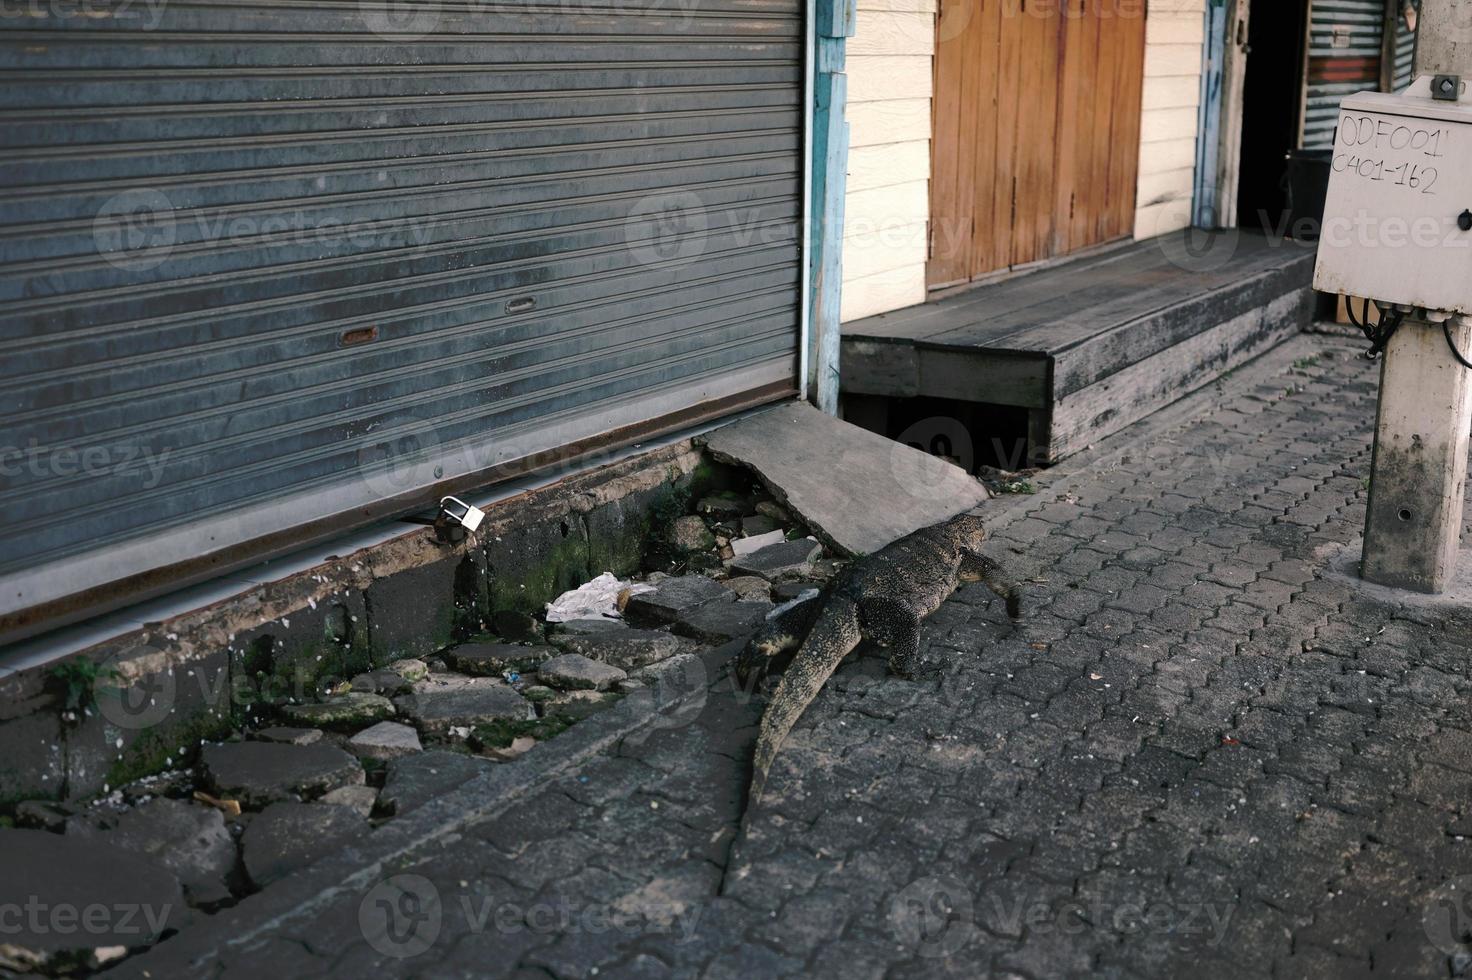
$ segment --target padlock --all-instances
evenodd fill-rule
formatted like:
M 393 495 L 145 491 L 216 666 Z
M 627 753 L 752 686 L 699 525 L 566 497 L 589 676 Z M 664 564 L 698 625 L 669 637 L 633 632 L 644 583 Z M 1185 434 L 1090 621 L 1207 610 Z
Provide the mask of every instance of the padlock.
M 447 515 L 457 522 L 469 532 L 475 532 L 485 518 L 485 512 L 452 496 L 446 496 L 439 502 L 442 513 Z

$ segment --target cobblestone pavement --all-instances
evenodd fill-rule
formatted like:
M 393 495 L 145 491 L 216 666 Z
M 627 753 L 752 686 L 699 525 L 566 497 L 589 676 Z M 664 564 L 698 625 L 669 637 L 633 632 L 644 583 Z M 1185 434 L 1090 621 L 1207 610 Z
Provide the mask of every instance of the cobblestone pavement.
M 928 678 L 912 684 L 887 677 L 879 656 L 858 657 L 832 682 L 795 731 L 744 836 L 735 831 L 760 706 L 717 677 L 698 720 L 635 739 L 489 820 L 299 920 L 280 921 L 255 948 L 223 953 L 218 975 L 488 977 L 1030 977 L 1449 976 L 1468 971 L 1472 863 L 1472 733 L 1468 704 L 1472 611 L 1460 606 L 1393 606 L 1330 572 L 1330 563 L 1359 537 L 1377 373 L 1339 339 L 1303 336 L 1206 394 L 1051 472 L 1039 495 L 996 503 L 995 548 L 1030 572 L 1031 619 L 1015 628 L 981 587 L 965 588 L 928 623 Z M 169 943 L 137 963 L 162 976 Z

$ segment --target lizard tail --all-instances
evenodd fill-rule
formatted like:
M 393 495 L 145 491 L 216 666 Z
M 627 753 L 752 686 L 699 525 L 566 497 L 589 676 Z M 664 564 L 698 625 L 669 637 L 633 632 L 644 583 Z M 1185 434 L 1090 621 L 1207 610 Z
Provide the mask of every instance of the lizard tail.
M 793 727 L 846 656 L 859 644 L 861 637 L 857 608 L 851 600 L 835 595 L 830 597 L 808 633 L 805 641 L 786 672 L 764 714 L 755 751 L 754 772 L 748 799 L 748 814 L 760 801 L 772 763 Z

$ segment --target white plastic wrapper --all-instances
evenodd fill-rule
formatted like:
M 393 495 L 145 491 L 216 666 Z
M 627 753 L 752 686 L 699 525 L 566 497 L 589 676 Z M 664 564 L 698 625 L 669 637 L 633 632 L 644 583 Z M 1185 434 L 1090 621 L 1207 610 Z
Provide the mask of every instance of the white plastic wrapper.
M 627 589 L 631 596 L 654 591 L 654 586 L 640 583 L 622 582 L 611 573 L 604 573 L 575 590 L 564 593 L 547 606 L 547 622 L 554 623 L 595 619 L 621 619 L 618 601 L 620 594 Z

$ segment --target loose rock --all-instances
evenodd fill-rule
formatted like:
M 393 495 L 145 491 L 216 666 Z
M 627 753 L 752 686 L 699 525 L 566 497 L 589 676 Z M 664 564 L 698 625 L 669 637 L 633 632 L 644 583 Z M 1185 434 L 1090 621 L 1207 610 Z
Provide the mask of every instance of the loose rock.
M 357 757 L 386 760 L 423 751 L 417 731 L 410 726 L 385 720 L 355 735 L 348 741 L 348 750 Z
M 131 948 L 153 944 L 165 930 L 182 926 L 185 912 L 181 885 L 176 875 L 152 861 L 97 840 L 79 840 L 37 830 L 0 829 L 0 908 L 24 910 L 31 902 L 44 908 L 84 910 L 104 900 L 109 908 L 127 907 L 137 911 L 126 920 L 110 915 L 101 929 L 62 930 L 47 928 L 32 931 L 25 915 L 16 916 L 4 938 L 7 948 L 51 953 L 89 951 L 96 948 L 119 945 Z
M 727 604 L 712 604 L 690 613 L 674 625 L 673 629 L 681 634 L 709 644 L 722 644 L 741 636 L 749 635 L 758 628 L 774 605 L 769 601 L 743 602 Z
M 653 591 L 631 598 L 624 612 L 629 621 L 665 624 L 673 622 L 683 614 L 711 602 L 733 602 L 737 596 L 721 583 L 700 575 L 688 575 L 663 580 Z
M 377 800 L 378 792 L 375 788 L 368 786 L 348 786 L 334 790 L 323 796 L 320 803 L 327 805 L 344 806 L 356 812 L 366 819 L 371 816 Z
M 533 705 L 504 683 L 488 678 L 475 678 L 459 683 L 441 686 L 432 681 L 417 687 L 413 693 L 399 697 L 394 704 L 424 733 L 445 734 L 453 727 L 465 727 L 503 719 L 529 719 L 536 716 Z
M 559 646 L 566 652 L 578 654 L 624 670 L 645 666 L 665 659 L 680 650 L 680 641 L 670 634 L 658 631 L 636 630 L 625 630 L 616 632 L 567 637 L 558 641 Z
M 67 837 L 73 840 L 94 840 L 151 861 L 173 873 L 191 893 L 214 898 L 230 897 L 226 881 L 233 871 L 237 858 L 236 845 L 219 810 L 170 799 L 157 799 L 134 809 L 125 811 L 108 821 L 110 826 L 94 822 L 72 821 L 67 824 Z
M 476 676 L 499 676 L 507 670 L 534 670 L 537 665 L 556 654 L 556 650 L 546 646 L 525 646 L 512 644 L 468 643 L 453 648 L 443 653 L 447 664 L 456 670 Z
M 258 888 L 301 868 L 330 853 L 367 829 L 367 823 L 359 813 L 346 806 L 311 803 L 277 802 L 250 821 L 241 839 L 242 859 L 251 882 Z
M 760 514 L 743 518 L 741 522 L 742 533 L 748 537 L 754 537 L 764 535 L 780 529 L 777 522 L 770 517 Z
M 578 654 L 566 654 L 547 661 L 539 669 L 538 678 L 547 685 L 563 690 L 605 690 L 627 676 L 626 671 Z
M 771 597 L 772 585 L 764 579 L 756 576 L 739 576 L 726 581 L 725 586 L 738 595 L 738 601 L 745 600 L 766 600 Z
M 218 796 L 239 800 L 252 809 L 298 796 L 313 797 L 344 785 L 360 784 L 365 780 L 362 768 L 354 757 L 335 746 L 324 743 L 302 746 L 257 742 L 238 742 L 203 746 L 199 764 L 204 778 Z
M 424 661 L 410 658 L 398 660 L 389 664 L 386 669 L 393 671 L 412 683 L 416 683 L 427 678 L 429 671 L 428 665 Z
M 280 713 L 287 719 L 302 725 L 342 730 L 355 729 L 393 715 L 395 711 L 393 703 L 383 696 L 360 692 L 350 692 L 335 696 L 321 702 L 281 706 Z
M 543 630 L 541 623 L 533 616 L 525 612 L 507 610 L 494 613 L 492 617 L 491 625 L 496 634 L 510 642 L 525 642 L 532 643 L 541 642 Z
M 68 818 L 76 813 L 76 808 L 62 802 L 43 800 L 32 800 L 20 803 L 16 808 L 15 817 L 17 825 L 23 828 L 40 829 L 59 833 Z
M 733 573 L 755 575 L 774 582 L 791 578 L 801 578 L 811 573 L 813 563 L 822 550 L 821 543 L 811 539 L 802 539 L 773 545 L 749 555 L 737 558 L 730 563 Z
M 679 518 L 672 522 L 667 535 L 668 542 L 679 551 L 687 553 L 707 550 L 715 546 L 715 538 L 701 517 L 692 515 Z
M 700 499 L 695 508 L 698 514 L 710 517 L 718 521 L 738 520 L 743 516 L 752 512 L 749 502 L 744 498 L 730 491 L 723 491 Z
M 741 557 L 751 554 L 771 546 L 781 544 L 785 539 L 785 533 L 780 530 L 774 530 L 763 534 L 736 539 L 732 543 L 732 557 Z
M 403 693 L 411 689 L 413 683 L 396 671 L 383 669 L 368 672 L 355 676 L 351 682 L 351 691 L 363 693 L 378 694 L 390 697 Z
M 251 733 L 249 737 L 261 741 L 303 746 L 313 744 L 320 741 L 324 735 L 320 729 L 282 726 L 273 726 Z
M 772 501 L 760 501 L 755 506 L 756 513 L 769 518 L 779 525 L 789 525 L 793 523 L 793 519 L 790 513 L 784 508 Z

